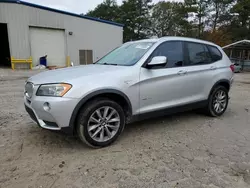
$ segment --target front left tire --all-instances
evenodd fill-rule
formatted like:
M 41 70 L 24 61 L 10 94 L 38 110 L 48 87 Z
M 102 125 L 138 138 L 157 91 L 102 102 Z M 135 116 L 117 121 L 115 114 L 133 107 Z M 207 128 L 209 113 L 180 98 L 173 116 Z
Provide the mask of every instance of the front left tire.
M 123 130 L 125 125 L 125 115 L 123 110 L 121 106 L 117 103 L 107 98 L 98 98 L 91 101 L 86 104 L 81 110 L 78 116 L 77 123 L 77 134 L 81 141 L 92 147 L 98 148 L 99 147 L 105 147 L 113 143 L 119 137 Z

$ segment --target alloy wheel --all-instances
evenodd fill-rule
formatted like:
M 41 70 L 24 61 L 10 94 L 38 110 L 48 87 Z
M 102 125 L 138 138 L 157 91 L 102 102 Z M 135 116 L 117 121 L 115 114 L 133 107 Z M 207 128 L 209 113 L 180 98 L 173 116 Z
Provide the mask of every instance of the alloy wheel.
M 226 92 L 222 90 L 218 90 L 215 94 L 213 98 L 213 108 L 215 112 L 219 114 L 220 113 L 224 111 L 227 105 L 227 97 Z
M 92 113 L 88 121 L 87 128 L 89 136 L 94 140 L 98 142 L 105 142 L 109 140 L 115 136 L 119 129 L 120 125 L 120 117 L 118 112 L 113 108 L 109 106 L 105 106 L 100 108 L 99 108 Z

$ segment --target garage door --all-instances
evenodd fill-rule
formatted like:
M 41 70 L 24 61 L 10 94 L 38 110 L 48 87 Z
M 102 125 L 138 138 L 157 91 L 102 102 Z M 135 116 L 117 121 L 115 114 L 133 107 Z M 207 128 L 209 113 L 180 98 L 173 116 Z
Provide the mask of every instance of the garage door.
M 64 66 L 66 65 L 65 44 L 65 34 L 64 30 L 48 29 L 40 28 L 30 27 L 30 37 L 31 49 L 31 53 L 33 60 L 33 66 L 35 66 L 40 63 L 39 62 L 40 57 L 47 55 L 47 65 L 50 66 Z

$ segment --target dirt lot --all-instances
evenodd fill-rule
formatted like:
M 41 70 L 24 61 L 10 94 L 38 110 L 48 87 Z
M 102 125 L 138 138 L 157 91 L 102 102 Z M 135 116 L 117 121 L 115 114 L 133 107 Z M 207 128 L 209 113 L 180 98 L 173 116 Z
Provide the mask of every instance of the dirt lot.
M 80 143 L 77 139 L 54 132 L 43 130 L 34 124 L 25 112 L 22 99 L 25 78 L 37 72 L 14 71 L 0 69 L 0 175 L 0 188 L 51 188 L 110 187 L 114 188 L 118 187 L 131 188 L 143 187 L 172 188 L 188 187 L 193 188 L 197 187 L 210 188 L 223 187 L 227 188 L 234 187 L 250 187 L 250 74 L 236 74 L 229 107 L 224 116 L 219 118 L 210 118 L 194 112 L 189 112 L 128 125 L 119 140 L 112 146 L 102 149 L 91 149 Z

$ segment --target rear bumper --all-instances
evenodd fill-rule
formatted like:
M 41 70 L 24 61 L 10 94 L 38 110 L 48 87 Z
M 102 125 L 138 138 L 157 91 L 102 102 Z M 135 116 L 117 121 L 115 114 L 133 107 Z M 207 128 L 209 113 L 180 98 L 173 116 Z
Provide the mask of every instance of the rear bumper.
M 233 76 L 230 80 L 230 89 L 234 81 L 234 77 Z

